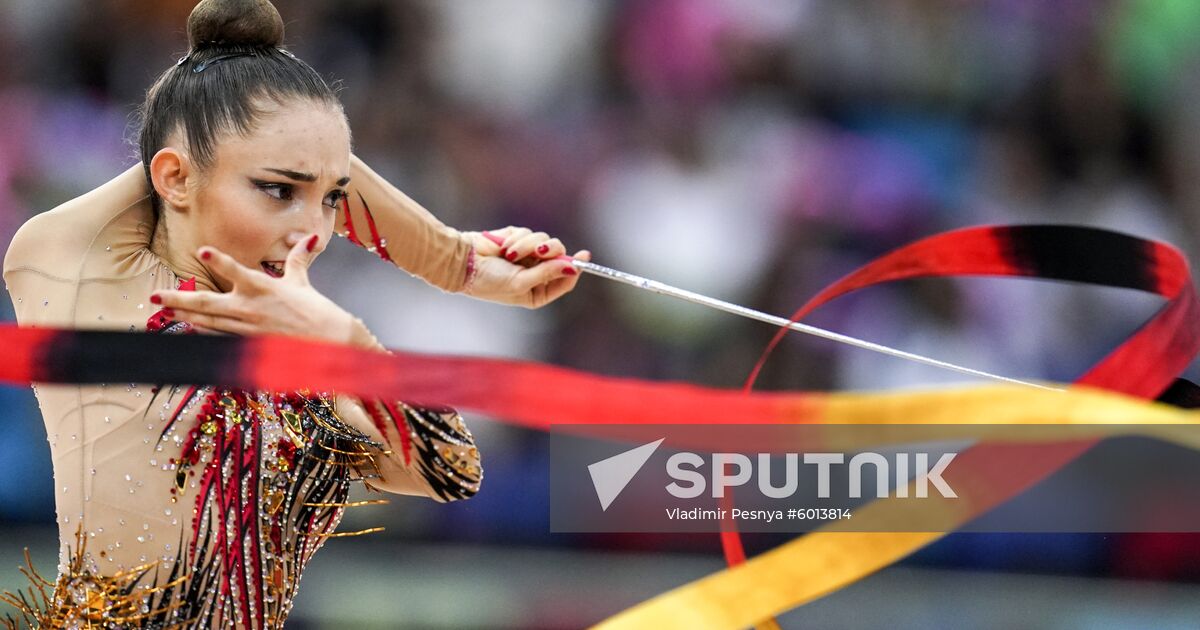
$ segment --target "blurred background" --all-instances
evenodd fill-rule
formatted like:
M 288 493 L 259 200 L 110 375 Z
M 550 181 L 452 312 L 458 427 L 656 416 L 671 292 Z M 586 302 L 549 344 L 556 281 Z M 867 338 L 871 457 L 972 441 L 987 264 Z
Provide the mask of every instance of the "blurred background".
M 1196 260 L 1200 222 L 1200 108 L 1189 105 L 1200 93 L 1200 1 L 1174 0 L 276 0 L 287 23 L 289 49 L 340 83 L 359 156 L 450 224 L 466 230 L 522 225 L 559 235 L 570 249 L 589 248 L 597 262 L 774 313 L 788 314 L 828 282 L 895 247 L 938 231 L 984 223 L 1054 222 L 1101 226 L 1168 241 Z M 549 534 L 546 437 L 472 417 L 488 473 L 482 494 L 457 506 L 409 499 L 347 515 L 345 529 L 385 524 L 385 533 L 331 541 L 306 574 L 289 628 L 571 628 L 585 625 L 723 566 L 715 536 L 589 536 Z M 1200 536 L 1124 535 L 954 535 L 863 582 L 781 618 L 785 627 L 1089 627 L 1195 627 L 1200 616 Z M 22 222 L 102 183 L 136 161 L 134 111 L 153 79 L 186 52 L 184 25 L 191 0 L 0 0 L 0 248 Z M 506 308 L 445 295 L 339 240 L 313 270 L 319 289 L 365 320 L 386 345 L 413 350 L 527 358 L 607 374 L 738 387 L 774 331 L 769 327 L 586 277 L 569 298 L 537 312 Z M 1161 303 L 1148 295 L 1030 281 L 972 279 L 900 283 L 844 298 L 814 313 L 811 323 L 944 360 L 1016 377 L 1070 381 L 1127 336 Z M 56 539 L 49 450 L 33 396 L 26 387 L 0 390 L 0 590 L 23 584 L 16 567 L 26 546 L 44 571 L 54 567 Z M 761 389 L 878 390 L 957 382 L 958 376 L 795 335 L 775 355 L 758 383 Z M 751 551 L 767 550 L 785 539 L 749 537 Z M 0 314 L 12 320 L 10 301 L 0 299 Z

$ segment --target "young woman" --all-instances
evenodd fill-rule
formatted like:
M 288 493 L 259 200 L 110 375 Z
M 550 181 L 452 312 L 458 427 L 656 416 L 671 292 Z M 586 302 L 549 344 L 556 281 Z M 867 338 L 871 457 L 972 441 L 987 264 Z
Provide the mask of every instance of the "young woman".
M 292 334 L 381 349 L 362 322 L 311 288 L 306 271 L 336 232 L 444 290 L 526 307 L 539 307 L 571 291 L 578 279 L 558 240 L 515 227 L 495 231 L 504 243 L 446 227 L 351 155 L 350 131 L 336 95 L 314 70 L 280 47 L 283 28 L 278 14 L 267 0 L 203 0 L 188 19 L 191 52 L 160 77 L 148 92 L 140 141 L 142 164 L 84 196 L 29 221 L 15 237 L 4 262 L 4 275 L 21 325 L 142 330 L 158 333 Z M 451 501 L 474 495 L 482 478 L 478 451 L 461 417 L 451 409 L 419 409 L 394 400 L 366 400 L 325 392 L 248 392 L 215 387 L 112 385 L 36 387 L 53 456 L 60 541 L 59 577 L 51 587 L 16 601 L 19 616 L 9 620 L 43 627 L 282 628 L 306 563 L 327 538 L 364 532 L 334 532 L 346 508 L 350 482 L 360 480 L 371 489 Z

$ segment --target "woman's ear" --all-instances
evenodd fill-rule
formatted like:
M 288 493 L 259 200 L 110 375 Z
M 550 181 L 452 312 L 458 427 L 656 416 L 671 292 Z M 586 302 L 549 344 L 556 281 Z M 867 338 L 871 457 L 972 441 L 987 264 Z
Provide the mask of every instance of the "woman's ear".
M 181 210 L 187 210 L 190 206 L 191 197 L 189 193 L 188 178 L 192 175 L 190 161 L 187 156 L 176 149 L 167 147 L 157 152 L 150 162 L 150 173 L 152 184 L 159 197 L 172 207 Z

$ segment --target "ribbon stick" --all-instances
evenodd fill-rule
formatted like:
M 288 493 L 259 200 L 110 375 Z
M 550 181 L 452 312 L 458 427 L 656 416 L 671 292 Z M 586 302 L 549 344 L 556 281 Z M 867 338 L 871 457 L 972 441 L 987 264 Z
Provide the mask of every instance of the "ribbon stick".
M 660 282 L 586 261 L 579 260 L 561 255 L 559 259 L 571 262 L 575 268 L 593 275 L 657 294 L 675 298 L 779 327 L 906 360 L 981 378 L 1042 389 L 1057 390 L 1045 385 L 990 373 L 886 346 L 788 319 L 676 287 Z M 497 245 L 502 245 L 504 240 L 496 235 L 484 231 L 483 235 Z

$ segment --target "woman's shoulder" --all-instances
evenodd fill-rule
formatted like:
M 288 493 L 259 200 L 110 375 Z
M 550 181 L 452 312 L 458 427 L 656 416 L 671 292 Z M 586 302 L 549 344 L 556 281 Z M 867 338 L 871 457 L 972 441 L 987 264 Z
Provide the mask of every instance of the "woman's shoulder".
M 144 246 L 148 243 L 153 224 L 153 211 L 140 165 L 129 169 L 103 185 L 52 210 L 37 215 L 25 222 L 13 237 L 4 258 L 4 273 L 7 280 L 11 273 L 21 270 L 36 270 L 48 275 L 64 275 L 79 270 L 82 259 L 93 246 L 102 245 L 109 252 L 115 247 Z M 107 231 L 114 232 L 105 244 L 96 242 Z

